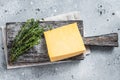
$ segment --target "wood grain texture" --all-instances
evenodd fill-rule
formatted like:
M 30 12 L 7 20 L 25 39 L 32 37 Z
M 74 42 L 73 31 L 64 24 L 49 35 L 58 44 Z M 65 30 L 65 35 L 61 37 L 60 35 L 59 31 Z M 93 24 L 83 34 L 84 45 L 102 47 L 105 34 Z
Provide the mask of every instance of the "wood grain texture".
M 35 63 L 39 64 L 44 63 L 50 63 L 50 62 L 47 52 L 46 44 L 44 38 L 41 40 L 41 44 L 35 46 L 28 51 L 24 53 L 26 54 L 21 55 L 17 60 L 17 61 L 12 64 L 9 62 L 10 52 L 11 46 L 14 39 L 14 38 L 17 34 L 20 29 L 20 28 L 24 23 L 25 22 L 20 23 L 22 22 L 13 22 L 11 23 L 7 23 L 6 26 L 6 35 L 7 51 L 8 51 L 7 55 L 8 65 L 11 66 L 25 65 L 30 64 L 28 65 L 32 64 L 31 65 Z M 79 20 L 73 20 L 75 21 L 70 20 L 72 21 L 40 21 L 40 25 L 41 25 L 46 29 L 44 30 L 48 30 L 47 27 L 44 26 L 50 25 L 54 27 L 52 28 L 55 28 L 65 25 L 72 23 L 77 22 L 79 30 L 80 30 L 82 37 L 83 35 L 83 21 Z M 68 59 L 66 59 L 58 62 L 65 62 L 69 61 L 67 62 L 74 60 L 79 60 L 84 59 L 84 56 L 82 55 L 78 55 L 80 56 L 76 56 Z
M 50 62 L 47 52 L 46 44 L 44 38 L 42 38 L 41 43 L 41 44 L 35 46 L 28 51 L 17 59 L 17 61 L 12 64 L 9 62 L 9 58 L 11 46 L 14 39 L 14 38 L 17 34 L 20 29 L 20 27 L 25 23 L 23 22 L 12 22 L 11 24 L 11 22 L 6 24 L 6 35 L 7 51 L 8 51 L 7 54 L 7 60 L 8 66 L 13 68 L 14 67 L 18 66 L 19 67 L 31 65 L 31 66 L 34 65 L 50 64 L 59 63 L 72 61 L 76 60 L 80 60 L 84 59 L 84 56 L 82 55 L 80 55 L 67 59 L 52 63 Z M 44 30 L 48 30 L 47 27 L 44 26 L 49 25 L 53 26 L 53 28 L 55 28 L 65 25 L 72 23 L 77 22 L 78 26 L 80 32 L 83 37 L 83 38 L 85 45 L 89 45 L 94 46 L 92 45 L 101 46 L 110 46 L 115 47 L 113 46 L 118 46 L 118 34 L 116 33 L 107 34 L 103 35 L 96 36 L 86 37 L 83 36 L 83 21 L 79 20 L 71 20 L 67 21 L 40 21 L 40 25 L 41 25 L 46 29 Z
M 118 47 L 118 34 L 116 33 L 109 33 L 111 34 L 107 34 L 95 36 L 87 37 L 83 38 L 85 45 L 89 45 L 100 46 L 105 46 Z

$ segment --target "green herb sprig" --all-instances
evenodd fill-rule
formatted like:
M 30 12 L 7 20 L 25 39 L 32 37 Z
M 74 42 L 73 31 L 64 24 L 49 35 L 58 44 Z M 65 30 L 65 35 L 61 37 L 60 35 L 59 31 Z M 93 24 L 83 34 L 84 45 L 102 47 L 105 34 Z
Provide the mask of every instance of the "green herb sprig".
M 35 45 L 39 44 L 43 34 L 44 30 L 44 28 L 43 27 L 39 25 L 39 21 L 37 19 L 36 21 L 33 19 L 28 19 L 30 20 L 26 20 L 28 21 L 23 25 L 18 33 L 15 38 L 12 44 L 12 47 L 10 51 L 10 62 L 14 62 L 20 55 L 25 54 L 23 53 L 27 51 Z

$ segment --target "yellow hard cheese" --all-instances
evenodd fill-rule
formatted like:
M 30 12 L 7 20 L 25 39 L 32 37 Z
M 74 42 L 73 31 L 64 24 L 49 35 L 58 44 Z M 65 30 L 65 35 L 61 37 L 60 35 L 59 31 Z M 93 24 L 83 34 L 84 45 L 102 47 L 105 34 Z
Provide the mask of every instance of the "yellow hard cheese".
M 77 23 L 73 23 L 68 25 L 67 25 L 51 30 L 44 32 L 44 34 L 48 50 L 49 57 L 51 62 L 60 60 L 68 58 L 81 54 L 86 50 L 81 36 L 78 28 Z

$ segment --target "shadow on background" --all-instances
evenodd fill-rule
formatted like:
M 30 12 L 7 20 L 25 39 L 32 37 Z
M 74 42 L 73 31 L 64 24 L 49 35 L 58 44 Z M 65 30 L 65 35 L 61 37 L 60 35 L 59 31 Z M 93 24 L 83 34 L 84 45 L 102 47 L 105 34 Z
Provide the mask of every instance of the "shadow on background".
M 37 66 L 32 68 L 32 74 L 36 76 L 37 77 L 36 75 L 38 75 L 39 72 L 40 73 L 39 76 L 47 75 L 52 76 L 50 75 L 62 74 L 63 72 L 63 74 L 72 70 L 73 69 L 78 67 L 80 62 L 80 60 L 77 61 L 67 62 L 55 64 L 50 65 L 52 64 L 48 65 L 40 66 Z M 36 73 L 36 72 L 37 72 L 37 73 Z
M 98 52 L 98 51 L 102 53 L 108 54 L 112 53 L 112 52 L 114 49 L 114 47 L 107 47 L 103 46 L 105 47 L 99 46 L 90 46 L 91 51 L 94 52 Z

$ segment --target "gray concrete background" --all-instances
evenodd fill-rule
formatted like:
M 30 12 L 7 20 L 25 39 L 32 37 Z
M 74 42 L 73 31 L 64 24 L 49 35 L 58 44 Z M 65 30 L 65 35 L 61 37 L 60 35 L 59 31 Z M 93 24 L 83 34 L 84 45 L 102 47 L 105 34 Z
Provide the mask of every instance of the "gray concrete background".
M 5 26 L 6 21 L 7 22 L 24 21 L 25 21 L 29 18 L 36 18 L 38 19 L 47 17 L 55 15 L 62 13 L 65 13 L 73 11 L 80 11 L 80 14 L 81 18 L 84 22 L 85 32 L 85 36 L 91 36 L 109 33 L 113 32 L 117 32 L 119 35 L 119 45 L 120 43 L 120 0 L 0 0 L 0 26 Z M 22 68 L 10 70 L 6 70 L 6 65 L 3 51 L 2 47 L 1 30 L 0 33 L 0 80 L 57 80 L 107 80 L 120 80 L 120 47 L 115 47 L 117 48 L 112 49 L 105 47 L 91 47 L 92 53 L 85 58 L 85 60 L 79 62 L 60 64 L 58 64 L 46 66 L 41 66 L 25 68 Z

